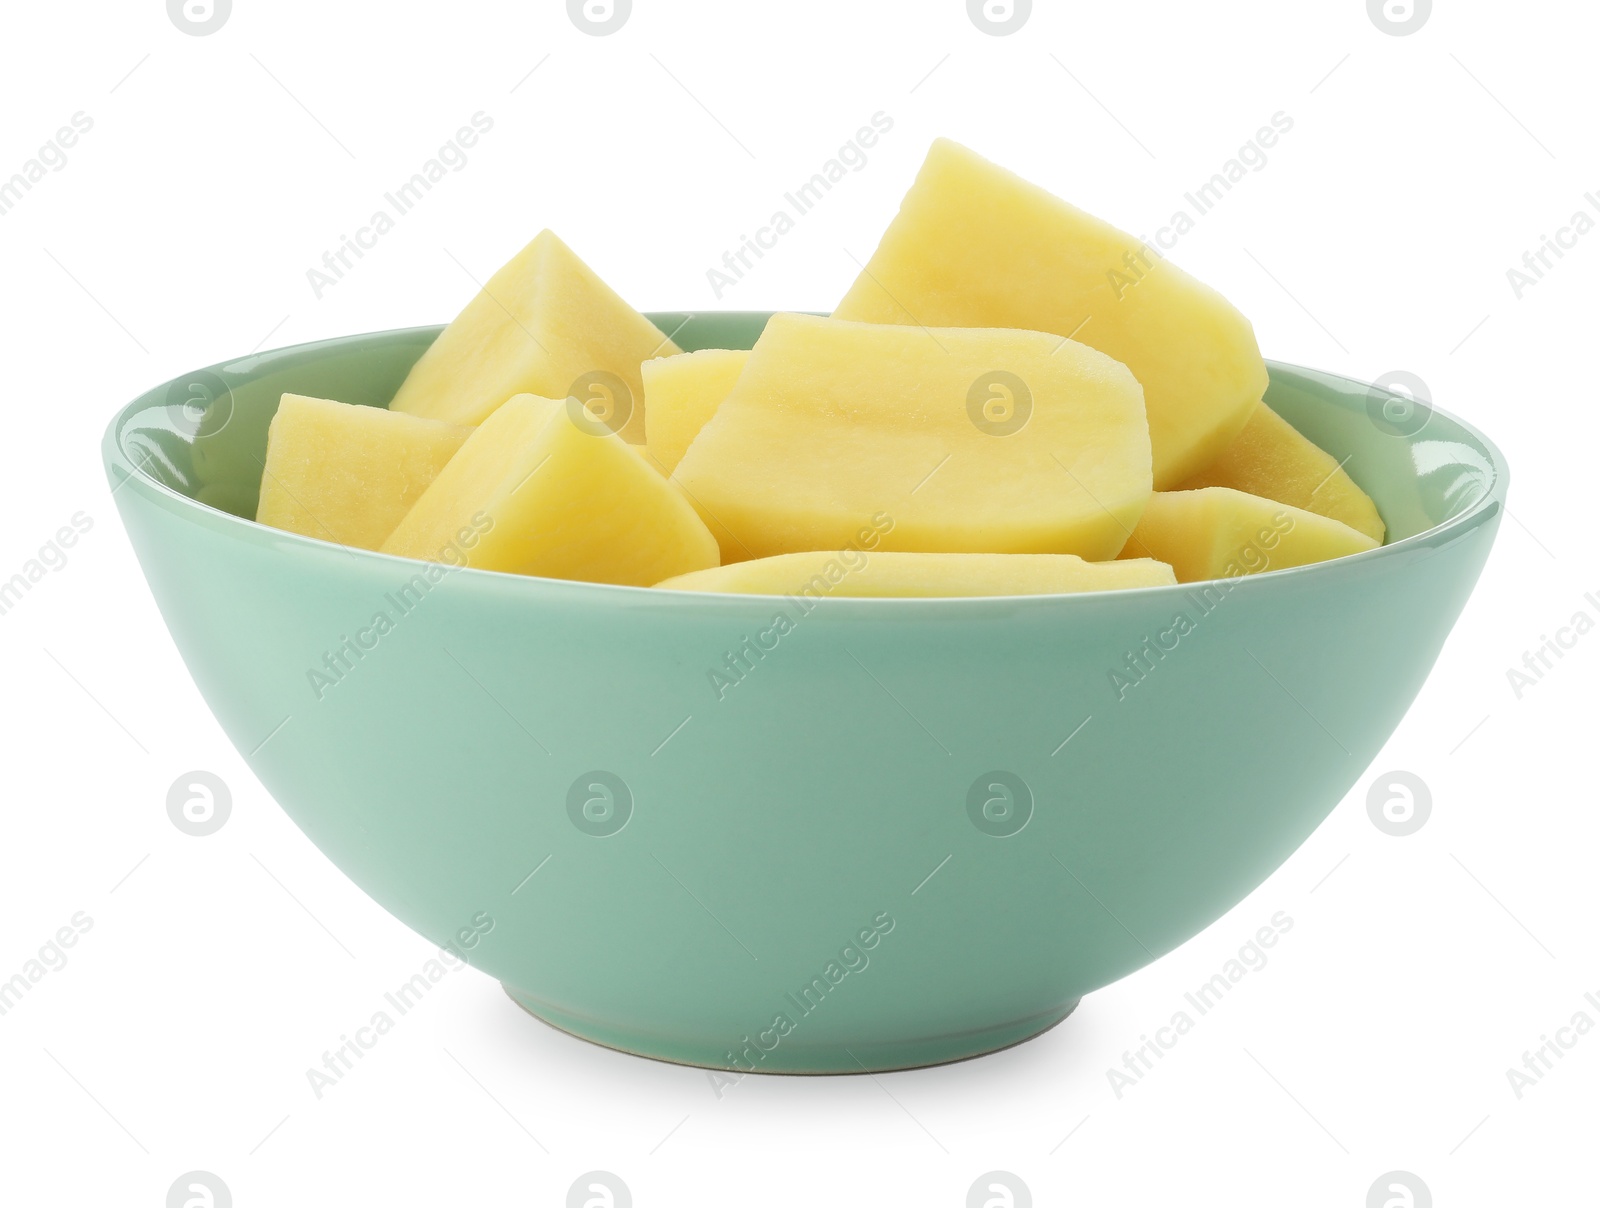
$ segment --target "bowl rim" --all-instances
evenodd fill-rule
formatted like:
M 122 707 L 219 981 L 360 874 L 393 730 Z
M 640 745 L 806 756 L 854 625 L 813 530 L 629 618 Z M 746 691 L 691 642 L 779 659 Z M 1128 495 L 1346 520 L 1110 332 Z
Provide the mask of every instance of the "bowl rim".
M 811 600 L 807 615 L 820 607 L 835 612 L 904 610 L 954 612 L 977 605 L 1048 603 L 1054 607 L 1129 596 L 1177 596 L 1217 583 L 1230 582 L 1239 587 L 1309 580 L 1426 550 L 1435 551 L 1496 518 L 1503 508 L 1510 474 L 1502 450 L 1475 426 L 1428 401 L 1428 415 L 1454 425 L 1486 454 L 1490 480 L 1480 495 L 1457 514 L 1417 534 L 1350 555 L 1295 567 L 1192 582 L 1074 592 L 926 597 L 828 597 Z M 114 412 L 101 439 L 102 460 L 113 497 L 127 485 L 156 505 L 195 524 L 249 544 L 312 550 L 339 550 L 375 567 L 392 566 L 397 570 L 434 564 L 415 559 L 340 544 L 264 525 L 197 500 L 162 483 L 128 454 L 121 437 L 135 414 L 149 409 L 148 397 L 186 375 L 150 387 Z M 744 608 L 764 602 L 793 601 L 794 595 L 700 591 L 612 584 L 526 575 L 443 563 L 452 579 L 461 574 L 512 590 L 508 584 L 521 583 L 523 590 L 614 599 L 618 604 L 650 602 L 661 608 Z M 245 354 L 191 372 L 215 372 L 284 354 L 387 336 L 394 337 L 441 331 L 444 325 L 432 324 L 328 337 Z M 1266 359 L 1270 377 L 1274 369 L 1329 379 L 1370 393 L 1384 388 L 1326 370 Z M 648 312 L 701 318 L 769 316 L 777 311 Z

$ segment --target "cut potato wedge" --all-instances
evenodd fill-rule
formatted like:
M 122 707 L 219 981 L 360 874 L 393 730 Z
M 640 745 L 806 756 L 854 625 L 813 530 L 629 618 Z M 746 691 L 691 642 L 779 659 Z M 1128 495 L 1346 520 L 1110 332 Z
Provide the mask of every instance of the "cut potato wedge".
M 1042 332 L 890 326 L 780 313 L 769 321 L 731 393 L 692 444 L 673 474 L 720 537 L 724 562 L 846 546 L 863 527 L 882 525 L 884 549 L 929 552 L 1071 553 L 1096 561 L 1117 556 L 1150 494 L 1149 440 L 1140 388 L 1126 367 L 1083 345 Z
M 1211 465 L 1176 488 L 1183 491 L 1212 486 L 1229 487 L 1337 520 L 1382 543 L 1386 530 L 1374 502 L 1357 486 L 1335 458 L 1312 443 L 1265 404 L 1260 403 L 1238 436 Z
M 865 552 L 851 549 L 779 555 L 677 576 L 656 585 L 668 590 L 781 595 L 810 600 L 832 597 L 948 597 L 1072 593 L 1175 584 L 1172 568 L 1147 558 L 1091 563 L 1072 555 Z
M 1303 565 L 1373 548 L 1387 535 L 1376 506 L 1338 462 L 1264 404 L 1268 375 L 1250 324 L 1230 303 L 1143 243 L 948 140 L 936 140 L 878 247 L 832 315 L 772 314 L 752 348 L 687 352 L 615 293 L 554 234 L 545 230 L 502 267 L 415 362 L 385 412 L 287 394 L 272 428 L 257 514 L 264 523 L 403 556 L 525 574 L 682 590 L 856 596 L 962 596 L 1052 593 L 1191 582 Z M 202 498 L 247 513 L 256 501 L 215 482 L 232 452 L 203 427 L 228 392 L 208 379 L 192 459 Z M 745 342 L 754 314 L 724 324 L 728 342 Z
M 615 433 L 595 428 L 572 403 L 523 394 L 510 399 L 473 432 L 381 548 L 385 553 L 522 574 L 640 586 L 717 565 L 717 543 L 680 492 Z
M 1215 460 L 1242 428 L 1267 386 L 1267 372 L 1250 323 L 1218 293 L 1175 267 L 1138 240 L 948 140 L 938 139 L 871 259 L 834 312 L 835 318 L 910 325 L 1021 328 L 1067 335 L 1124 363 L 1144 388 L 1153 454 L 1153 482 L 1166 491 Z
M 646 449 L 653 461 L 666 473 L 672 473 L 689 446 L 731 390 L 749 357 L 748 350 L 707 349 L 648 360 L 641 366 L 645 405 Z
M 669 338 L 623 300 L 548 229 L 496 273 L 415 364 L 390 405 L 391 410 L 476 426 L 510 397 L 523 392 L 551 398 L 578 397 L 598 419 L 632 443 L 643 443 L 644 425 L 641 361 L 679 351 Z
M 256 520 L 277 528 L 364 549 L 377 550 L 468 437 L 471 429 L 433 420 L 285 392 L 270 426 Z
M 1308 511 L 1226 487 L 1207 488 L 1154 494 L 1120 557 L 1127 559 L 1155 558 L 1172 566 L 1179 582 L 1193 582 L 1291 568 L 1377 548 L 1377 541 L 1345 524 Z

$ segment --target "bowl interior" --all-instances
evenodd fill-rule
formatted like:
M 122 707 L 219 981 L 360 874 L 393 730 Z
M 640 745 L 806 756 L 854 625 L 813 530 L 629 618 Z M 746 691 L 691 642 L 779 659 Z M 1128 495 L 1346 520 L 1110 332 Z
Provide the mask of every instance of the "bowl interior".
M 107 433 L 107 457 L 137 470 L 184 497 L 249 520 L 255 515 L 268 428 L 283 393 L 292 392 L 383 408 L 441 328 L 432 326 L 336 338 L 238 358 L 190 373 L 150 390 L 124 409 Z M 1349 474 L 1374 500 L 1389 530 L 1386 545 L 1419 535 L 1469 511 L 1492 493 L 1504 465 L 1489 442 L 1466 424 L 1402 394 L 1318 371 L 1269 361 L 1270 384 L 1264 401 L 1308 438 L 1340 460 Z M 648 316 L 685 350 L 752 347 L 769 316 L 764 312 L 676 313 Z

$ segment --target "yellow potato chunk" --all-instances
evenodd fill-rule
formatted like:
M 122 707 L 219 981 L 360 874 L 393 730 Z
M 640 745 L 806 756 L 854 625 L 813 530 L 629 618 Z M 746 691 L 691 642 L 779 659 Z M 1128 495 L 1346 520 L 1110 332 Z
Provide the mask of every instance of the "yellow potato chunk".
M 1233 488 L 1337 520 L 1382 543 L 1387 530 L 1373 502 L 1348 475 L 1337 460 L 1311 442 L 1262 402 L 1236 438 L 1211 465 L 1176 488 L 1187 491 L 1212 486 Z
M 573 403 L 524 394 L 512 397 L 477 427 L 381 548 L 385 553 L 514 573 L 638 586 L 717 565 L 717 543 L 680 491 L 646 462 L 643 456 Z
M 390 409 L 467 425 L 479 424 L 512 395 L 525 392 L 557 399 L 575 396 L 629 443 L 643 443 L 644 425 L 640 363 L 647 359 L 679 352 L 671 340 L 621 298 L 548 229 L 498 271 L 420 358 L 390 404 Z
M 891 550 L 934 552 L 1073 553 L 1094 561 L 1116 557 L 1150 495 L 1150 452 L 1141 389 L 1126 367 L 1084 345 L 1042 332 L 891 326 L 780 313 L 769 320 L 733 390 L 695 440 L 673 474 L 718 534 L 725 562 L 845 546 L 862 527 L 886 520 L 882 545 Z
M 868 264 L 833 313 L 836 318 L 911 325 L 1022 328 L 1068 335 L 1127 365 L 1144 389 L 1152 445 L 1154 486 L 1166 491 L 1212 462 L 1239 432 L 1267 386 L 1267 373 L 1250 323 L 1219 294 L 1164 260 L 1151 247 L 948 140 L 935 141 L 920 172 Z
M 376 551 L 468 437 L 470 429 L 434 420 L 285 392 L 270 426 L 256 518 L 260 523 L 312 537 Z
M 1170 566 L 1146 558 L 1092 563 L 1073 555 L 1041 554 L 926 553 L 870 552 L 849 548 L 839 551 L 793 553 L 742 562 L 671 578 L 656 585 L 669 590 L 782 595 L 804 600 L 832 597 L 947 597 L 1073 593 L 1174 584 L 1176 580 Z
M 1327 560 L 1378 547 L 1378 541 L 1338 521 L 1308 511 L 1224 486 L 1154 494 L 1121 555 L 1122 559 L 1156 559 L 1170 564 L 1179 582 L 1194 582 L 1283 569 Z
M 645 404 L 646 451 L 664 473 L 671 474 L 692 442 L 729 393 L 748 359 L 749 351 L 716 349 L 705 350 L 648 360 L 641 365 Z

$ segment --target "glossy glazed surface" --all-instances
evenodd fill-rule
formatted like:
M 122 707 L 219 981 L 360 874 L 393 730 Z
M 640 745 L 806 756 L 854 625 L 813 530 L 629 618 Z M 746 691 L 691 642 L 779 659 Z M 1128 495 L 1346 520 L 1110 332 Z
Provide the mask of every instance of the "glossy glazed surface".
M 359 336 L 265 353 L 188 375 L 136 399 L 109 426 L 103 452 L 116 500 L 157 602 L 197 684 L 234 743 L 294 821 L 362 888 L 408 925 L 503 981 L 521 1003 L 565 1029 L 631 1051 L 698 1064 L 809 1072 L 894 1068 L 971 1056 L 1038 1033 L 1080 998 L 1188 939 L 1251 891 L 1303 841 L 1359 777 L 1415 697 L 1481 570 L 1502 513 L 1507 473 L 1497 451 L 1468 426 L 1335 376 L 1274 364 L 1268 404 L 1339 459 L 1385 515 L 1389 545 L 1348 559 L 1235 581 L 1077 596 L 944 600 L 825 600 L 809 611 L 784 598 L 667 593 L 463 571 L 424 575 L 424 565 L 281 533 L 250 522 L 268 420 L 283 390 L 382 406 L 438 328 Z M 683 348 L 750 345 L 764 315 L 696 315 L 676 335 Z M 684 316 L 651 316 L 669 332 Z

